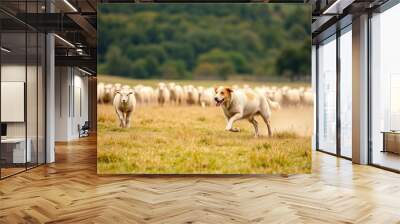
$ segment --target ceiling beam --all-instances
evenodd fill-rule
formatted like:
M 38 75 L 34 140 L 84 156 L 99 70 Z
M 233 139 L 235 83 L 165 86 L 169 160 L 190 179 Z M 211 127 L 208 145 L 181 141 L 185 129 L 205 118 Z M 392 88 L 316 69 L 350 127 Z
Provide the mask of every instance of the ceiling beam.
M 90 35 L 90 37 L 96 37 L 96 28 L 95 28 L 88 22 L 86 18 L 79 14 L 68 14 L 67 16 L 73 21 L 86 32 L 87 32 L 88 35 Z

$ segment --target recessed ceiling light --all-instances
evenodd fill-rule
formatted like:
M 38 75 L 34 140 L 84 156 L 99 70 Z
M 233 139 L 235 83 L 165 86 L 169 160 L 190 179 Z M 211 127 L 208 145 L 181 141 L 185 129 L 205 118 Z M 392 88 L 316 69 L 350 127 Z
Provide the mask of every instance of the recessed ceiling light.
M 327 8 L 322 14 L 326 15 L 329 14 L 342 14 L 344 9 L 346 8 L 354 2 L 356 0 L 337 0 Z
M 93 75 L 91 73 L 78 67 L 78 71 L 79 70 L 84 73 L 90 76 Z
M 75 45 L 74 45 L 70 42 L 60 36 L 56 34 L 53 35 L 63 42 L 73 48 L 75 48 Z
M 74 12 L 78 12 L 78 10 L 67 0 L 63 0 L 65 4 L 69 6 Z
M 0 47 L 1 51 L 3 51 L 7 53 L 10 53 L 12 51 L 4 47 L 1 47 L 1 49 Z

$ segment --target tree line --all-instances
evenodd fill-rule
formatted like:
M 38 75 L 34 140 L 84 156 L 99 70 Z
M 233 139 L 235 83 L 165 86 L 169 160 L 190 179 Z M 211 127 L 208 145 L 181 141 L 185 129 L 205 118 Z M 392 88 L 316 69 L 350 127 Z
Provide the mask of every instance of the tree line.
M 144 79 L 151 78 L 178 79 L 228 79 L 230 75 L 247 76 L 280 76 L 295 79 L 302 78 L 310 75 L 311 59 L 311 43 L 310 28 L 311 14 L 309 6 L 301 4 L 103 4 L 99 6 L 98 25 L 98 73 Z

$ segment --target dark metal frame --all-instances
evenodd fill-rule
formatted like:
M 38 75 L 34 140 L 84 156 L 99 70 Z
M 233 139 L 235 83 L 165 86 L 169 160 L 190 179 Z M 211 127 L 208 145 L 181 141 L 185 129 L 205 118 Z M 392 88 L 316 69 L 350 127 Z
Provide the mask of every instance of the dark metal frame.
M 336 34 L 336 153 L 340 158 L 341 154 L 341 113 L 340 115 L 341 109 L 340 105 L 341 103 L 340 84 L 341 79 L 341 75 L 340 54 L 340 47 L 341 39 L 340 41 L 341 34 L 341 30 L 337 29 Z
M 316 52 L 316 108 L 316 151 L 322 152 L 331 155 L 339 157 L 348 160 L 352 161 L 352 158 L 342 155 L 341 150 L 341 118 L 340 114 L 341 110 L 340 106 L 341 100 L 340 94 L 341 68 L 340 61 L 341 63 L 340 52 L 340 38 L 344 33 L 341 32 L 346 29 L 351 23 L 343 27 L 336 25 L 336 32 L 333 34 L 321 40 L 317 43 Z M 331 41 L 336 41 L 336 152 L 334 153 L 324 150 L 319 147 L 319 83 L 319 55 L 318 51 L 319 47 L 319 43 L 320 43 L 332 37 L 335 34 L 335 39 Z
M 320 148 L 319 143 L 320 130 L 319 129 L 319 112 L 320 108 L 319 99 L 319 73 L 319 66 L 320 68 L 319 61 L 319 53 L 320 43 L 321 43 L 335 35 L 337 34 L 335 33 L 318 42 L 318 44 L 316 50 L 316 83 L 317 87 L 316 92 L 316 104 L 317 108 L 316 113 L 316 151 L 322 152 L 327 154 L 336 156 L 336 154 L 325 150 Z M 337 43 L 337 37 L 336 35 L 334 40 L 331 41 L 336 41 Z M 338 87 L 337 86 L 337 79 L 336 82 L 336 91 Z M 336 102 L 337 100 L 337 92 L 336 94 Z M 337 143 L 336 145 L 336 153 L 337 151 Z M 337 115 L 337 110 L 336 112 L 336 117 Z M 336 50 L 337 52 L 337 48 L 336 46 Z M 337 118 L 336 121 L 337 123 Z

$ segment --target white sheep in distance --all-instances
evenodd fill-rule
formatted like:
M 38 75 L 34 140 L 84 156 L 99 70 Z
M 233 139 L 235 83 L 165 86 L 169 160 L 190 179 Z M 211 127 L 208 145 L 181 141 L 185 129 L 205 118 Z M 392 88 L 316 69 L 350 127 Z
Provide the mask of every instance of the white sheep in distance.
M 99 103 L 103 103 L 104 90 L 105 84 L 103 82 L 99 82 L 101 83 L 98 83 L 97 88 L 97 102 Z
M 186 103 L 189 105 L 194 105 L 198 104 L 199 96 L 198 90 L 193 86 L 192 85 L 188 85 L 186 89 Z
M 214 95 L 215 93 L 214 88 L 206 88 L 208 89 L 204 89 L 198 94 L 200 94 L 199 98 L 200 104 L 203 108 L 207 106 L 211 106 L 214 102 Z
M 104 86 L 104 93 L 102 97 L 102 102 L 105 103 L 111 103 L 113 99 L 114 95 L 113 94 L 113 86 L 112 84 L 108 84 Z
M 157 89 L 157 100 L 160 105 L 163 106 L 163 105 L 168 103 L 170 99 L 170 92 L 167 87 L 168 86 L 163 85 L 159 85 L 159 87 Z

